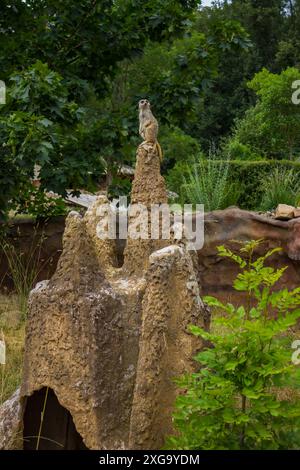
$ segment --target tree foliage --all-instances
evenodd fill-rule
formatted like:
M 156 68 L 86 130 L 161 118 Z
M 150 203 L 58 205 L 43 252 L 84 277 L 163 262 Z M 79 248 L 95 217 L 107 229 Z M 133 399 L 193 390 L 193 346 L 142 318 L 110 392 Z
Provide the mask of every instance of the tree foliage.
M 22 195 L 28 188 L 35 164 L 41 165 L 42 190 L 47 188 L 56 190 L 63 195 L 67 188 L 77 187 L 84 183 L 88 187 L 88 172 L 95 168 L 96 160 L 83 153 L 75 159 L 70 151 L 70 147 L 76 138 L 75 133 L 82 116 L 83 111 L 75 101 L 70 99 L 68 89 L 61 76 L 56 72 L 51 71 L 47 65 L 38 61 L 32 67 L 12 75 L 10 80 L 12 84 L 8 91 L 8 102 L 3 108 L 0 117 L 0 133 L 2 144 L 0 148 L 1 166 L 1 177 L 7 190 L 3 195 L 3 201 L 0 208 L 3 214 L 9 206 L 14 207 Z
M 288 68 L 280 74 L 274 74 L 265 69 L 258 73 L 248 85 L 256 94 L 258 98 L 257 104 L 246 112 L 245 117 L 238 122 L 233 139 L 249 147 L 254 152 L 266 155 L 267 157 L 280 158 L 287 156 L 291 159 L 299 154 L 300 148 L 300 106 L 296 105 L 292 100 L 292 96 L 295 90 L 292 85 L 300 79 L 300 71 L 295 68 Z
M 101 172 L 106 171 L 113 179 L 120 164 L 132 161 L 138 140 L 137 101 L 146 95 L 154 104 L 154 110 L 161 123 L 179 129 L 196 138 L 196 132 L 190 132 L 197 120 L 197 111 L 201 104 L 201 95 L 217 74 L 219 59 L 222 51 L 245 46 L 247 36 L 236 20 L 215 23 L 206 36 L 195 27 L 199 3 L 195 0 L 148 0 L 120 0 L 113 2 L 105 0 L 82 0 L 78 2 L 53 0 L 4 2 L 0 25 L 0 37 L 3 48 L 0 53 L 1 78 L 6 80 L 8 87 L 8 104 L 1 109 L 1 135 L 4 146 L 2 152 L 6 170 L 11 164 L 11 173 L 15 175 L 1 207 L 2 212 L 6 210 L 9 201 L 15 199 L 22 186 L 31 175 L 35 162 L 41 165 L 42 187 L 63 194 L 67 188 L 90 188 Z
M 0 57 L 0 67 L 5 79 L 17 68 L 26 68 L 37 60 L 47 63 L 51 69 L 72 80 L 75 87 L 77 79 L 91 81 L 100 93 L 107 85 L 107 81 L 114 73 L 116 63 L 142 49 L 149 37 L 156 41 L 169 38 L 182 32 L 190 16 L 199 3 L 197 0 L 117 0 L 113 2 L 109 0 L 80 0 L 75 2 L 71 0 L 29 0 L 25 2 L 21 0 L 8 1 L 4 0 L 2 6 L 0 26 L 2 53 Z
M 185 391 L 177 397 L 174 419 L 175 428 L 178 433 L 168 439 L 168 448 L 196 450 L 279 449 L 298 449 L 300 445 L 300 407 L 296 392 L 299 388 L 300 380 L 299 369 L 292 362 L 291 340 L 287 331 L 296 324 L 300 316 L 300 287 L 290 291 L 286 288 L 278 291 L 272 289 L 282 276 L 286 268 L 274 269 L 266 262 L 272 255 L 281 250 L 276 248 L 257 258 L 253 254 L 261 241 L 252 241 L 244 244 L 237 254 L 222 246 L 218 248 L 219 256 L 226 257 L 238 264 L 241 271 L 236 278 L 233 285 L 234 289 L 244 294 L 245 304 L 236 307 L 229 303 L 225 304 L 212 297 L 204 298 L 208 305 L 216 310 L 213 316 L 213 326 L 211 334 L 195 326 L 190 327 L 190 332 L 211 343 L 211 346 L 198 353 L 195 359 L 201 368 L 198 372 L 179 379 L 178 384 Z M 294 392 L 294 398 L 288 400 L 283 392 L 287 387 Z
M 117 169 L 124 163 L 132 163 L 138 139 L 137 100 L 145 97 L 149 99 L 162 128 L 161 136 L 167 147 L 163 171 L 169 171 L 178 160 L 183 160 L 193 153 L 190 139 L 194 139 L 198 148 L 207 153 L 212 145 L 223 145 L 236 121 L 241 138 L 233 137 L 226 152 L 232 158 L 256 160 L 265 156 L 285 158 L 298 153 L 297 117 L 290 115 L 285 106 L 274 108 L 272 119 L 265 119 L 267 113 L 262 111 L 262 96 L 247 84 L 265 66 L 270 72 L 269 80 L 275 100 L 280 86 L 276 77 L 289 66 L 296 70 L 299 65 L 299 49 L 300 0 L 250 0 L 216 1 L 211 8 L 200 8 L 200 0 L 82 0 L 75 2 L 71 0 L 3 0 L 0 21 L 0 62 L 1 76 L 8 88 L 8 105 L 0 107 L 1 135 L 4 146 L 0 152 L 3 159 L 0 176 L 6 191 L 1 196 L 1 212 L 5 211 L 31 173 L 34 162 L 42 162 L 42 187 L 63 194 L 67 187 L 92 189 L 100 173 L 107 172 L 109 181 L 116 181 Z M 176 156 L 169 154 L 177 141 L 181 149 Z M 175 140 L 171 146 L 171 135 Z
M 0 180 L 5 191 L 1 194 L 0 209 L 2 216 L 20 195 L 32 175 L 34 163 L 41 164 L 42 189 L 47 188 L 63 194 L 67 188 L 89 188 L 107 164 L 113 167 L 118 163 L 129 124 L 121 105 L 117 113 L 113 111 L 99 113 L 99 105 L 105 111 L 105 99 L 109 99 L 111 91 L 111 81 L 116 74 L 119 62 L 142 53 L 144 47 L 150 37 L 153 42 L 170 41 L 181 34 L 190 22 L 198 4 L 197 0 L 153 0 L 149 1 L 129 0 L 119 0 L 114 2 L 103 0 L 62 1 L 58 0 L 2 1 L 0 24 L 0 37 L 1 43 L 0 58 L 1 80 L 5 80 L 8 88 L 8 105 L 1 106 L 0 123 L 0 132 L 2 144 L 0 152 L 1 158 Z M 93 100 L 98 102 L 97 106 L 90 106 Z

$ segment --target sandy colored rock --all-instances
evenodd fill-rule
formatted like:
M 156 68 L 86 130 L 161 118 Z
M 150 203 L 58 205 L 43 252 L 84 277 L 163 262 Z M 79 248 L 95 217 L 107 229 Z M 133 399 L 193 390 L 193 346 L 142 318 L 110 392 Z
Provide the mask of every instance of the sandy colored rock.
M 138 147 L 135 173 L 135 177 L 133 182 L 131 196 L 131 203 L 134 209 L 135 205 L 141 204 L 149 211 L 152 204 L 167 204 L 168 200 L 164 178 L 160 175 L 160 159 L 158 151 L 154 144 L 145 144 Z M 162 248 L 170 244 L 170 240 L 158 239 L 160 240 L 151 239 L 150 211 L 147 231 L 149 239 L 134 239 L 131 235 L 131 228 L 136 225 L 140 213 L 129 215 L 128 226 L 128 239 L 124 254 L 124 263 L 123 270 L 125 275 L 132 275 L 141 276 L 147 270 L 149 263 L 149 257 L 153 252 Z
M 294 217 L 295 218 L 300 218 L 300 208 L 298 207 L 294 209 L 294 215 L 293 213 Z
M 135 175 L 132 187 L 131 198 L 131 204 L 140 203 L 149 206 L 150 204 L 167 203 L 168 201 L 166 188 L 164 179 L 161 175 L 160 170 L 160 160 L 158 152 L 154 144 L 145 144 L 138 147 L 136 161 Z
M 173 379 L 193 370 L 195 366 L 192 360 L 197 348 L 201 346 L 198 339 L 187 332 L 188 324 L 194 324 L 203 327 L 205 309 L 199 294 L 199 289 L 192 263 L 189 253 L 177 246 L 169 246 L 161 250 L 154 252 L 150 257 L 150 263 L 147 275 L 147 287 L 142 306 L 142 323 L 137 371 L 130 426 L 130 440 L 129 447 L 133 449 L 160 449 L 164 444 L 164 437 L 172 432 L 172 413 L 177 391 L 172 385 Z
M 48 390 L 52 425 L 46 421 L 43 425 L 43 449 L 53 449 L 57 443 L 67 449 L 86 447 L 90 449 L 160 449 L 172 427 L 171 415 L 177 388 L 173 379 L 182 373 L 193 369 L 192 356 L 201 343 L 187 332 L 188 322 L 207 326 L 207 311 L 201 301 L 193 259 L 182 241 L 182 246 L 167 246 L 172 240 L 127 240 L 124 267 L 118 268 L 115 240 L 101 239 L 97 236 L 97 226 L 103 222 L 101 209 L 107 202 L 102 196 L 89 209 L 84 217 L 72 211 L 67 218 L 63 242 L 63 251 L 55 273 L 50 280 L 39 283 L 30 295 L 26 333 L 23 377 L 20 394 L 19 429 L 32 429 L 32 421 L 36 418 L 36 429 L 32 430 L 33 435 L 38 433 L 42 405 L 47 404 Z M 165 183 L 160 174 L 159 157 L 151 145 L 139 147 L 135 181 L 133 185 L 132 200 L 146 204 L 167 202 Z M 55 434 L 56 418 L 61 423 L 59 433 Z M 66 437 L 62 431 L 61 425 L 66 426 Z M 36 445 L 34 439 L 26 448 Z
M 42 387 L 51 387 L 63 407 L 70 412 L 76 427 L 87 447 L 97 449 L 153 449 L 162 447 L 165 434 L 170 433 L 172 404 L 178 391 L 171 378 L 193 369 L 193 351 L 202 345 L 186 332 L 186 324 L 191 323 L 208 326 L 209 314 L 203 306 L 199 295 L 215 295 L 222 300 L 240 303 L 239 293 L 232 290 L 232 282 L 237 273 L 235 264 L 216 255 L 216 247 L 221 244 L 236 248 L 232 240 L 266 239 L 259 255 L 267 249 L 281 246 L 283 251 L 272 258 L 272 266 L 279 267 L 288 266 L 278 288 L 287 286 L 291 289 L 299 285 L 300 235 L 300 219 L 281 221 L 234 208 L 205 214 L 205 247 L 197 253 L 198 262 L 182 247 L 172 245 L 151 253 L 146 270 L 141 277 L 125 275 L 123 271 L 110 265 L 114 257 L 114 244 L 97 240 L 89 224 L 97 224 L 95 207 L 86 218 L 74 212 L 68 216 L 64 238 L 64 248 L 56 273 L 50 280 L 37 285 L 30 297 L 30 309 L 27 330 L 24 375 L 20 397 L 16 396 L 0 408 L 0 440 L 2 448 L 15 448 L 21 445 L 22 417 L 28 403 Z M 101 257 L 102 252 L 108 256 Z
M 130 411 L 132 390 L 134 385 L 135 365 L 137 350 L 139 318 L 130 309 L 130 295 L 126 295 L 126 302 L 105 278 L 104 271 L 99 262 L 93 243 L 86 229 L 85 220 L 77 214 L 71 213 L 67 219 L 63 253 L 56 272 L 50 281 L 40 284 L 30 295 L 30 311 L 27 325 L 24 368 L 24 377 L 21 389 L 21 396 L 29 396 L 42 387 L 50 387 L 55 393 L 61 405 L 70 412 L 77 430 L 82 437 L 86 446 L 92 449 L 116 449 L 125 447 Z M 135 305 L 139 303 L 138 296 L 135 296 Z
M 285 220 L 292 219 L 294 216 L 295 207 L 289 205 L 283 204 L 279 204 L 276 209 L 275 214 L 275 219 L 281 220 Z

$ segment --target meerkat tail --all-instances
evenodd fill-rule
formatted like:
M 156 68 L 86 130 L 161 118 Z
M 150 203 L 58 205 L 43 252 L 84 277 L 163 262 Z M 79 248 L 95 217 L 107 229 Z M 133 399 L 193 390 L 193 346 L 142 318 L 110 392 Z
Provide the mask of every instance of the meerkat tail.
M 163 155 L 161 147 L 159 143 L 157 142 L 156 141 L 156 146 L 159 156 L 161 163 L 163 159 Z

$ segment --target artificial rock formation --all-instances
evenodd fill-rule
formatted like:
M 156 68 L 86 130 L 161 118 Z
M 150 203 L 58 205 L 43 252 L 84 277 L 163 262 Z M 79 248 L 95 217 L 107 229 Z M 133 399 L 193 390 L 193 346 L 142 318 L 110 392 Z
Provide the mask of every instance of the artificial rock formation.
M 178 246 L 170 240 L 127 240 L 123 266 L 118 266 L 115 240 L 102 240 L 97 235 L 97 226 L 103 216 L 99 210 L 107 201 L 100 197 L 84 216 L 72 211 L 68 216 L 63 241 L 63 251 L 55 273 L 50 280 L 39 283 L 30 296 L 25 348 L 24 372 L 19 401 L 21 410 L 18 434 L 23 430 L 24 448 L 48 448 L 130 449 L 157 449 L 163 445 L 165 436 L 172 431 L 172 411 L 177 391 L 173 379 L 194 368 L 192 357 L 201 344 L 186 330 L 189 323 L 204 326 L 206 311 L 200 297 L 196 275 L 191 256 L 184 246 Z M 159 157 L 153 145 L 142 145 L 138 150 L 135 179 L 132 192 L 132 200 L 148 205 L 167 201 L 165 186 L 159 170 Z M 46 406 L 40 442 L 36 438 L 39 431 L 41 409 Z M 129 229 L 135 222 L 133 216 L 129 221 Z
M 137 377 L 133 399 L 130 428 L 130 447 L 134 449 L 157 449 L 164 439 L 164 435 L 173 431 L 170 416 L 175 397 L 175 388 L 171 386 L 172 380 L 176 377 L 193 370 L 192 358 L 199 343 L 197 339 L 186 334 L 188 324 L 196 324 L 205 326 L 206 312 L 199 295 L 199 290 L 191 258 L 188 252 L 174 244 L 153 253 L 150 257 L 150 264 L 147 273 L 147 287 L 143 300 L 143 317 L 137 367 Z
M 289 220 L 278 220 L 251 212 L 232 207 L 222 211 L 216 211 L 205 214 L 205 237 L 203 249 L 198 251 L 198 261 L 197 265 L 198 279 L 201 295 L 213 295 L 223 301 L 238 304 L 242 301 L 243 294 L 233 289 L 232 284 L 239 271 L 238 266 L 230 260 L 217 255 L 217 246 L 224 245 L 234 250 L 240 248 L 236 242 L 263 239 L 263 243 L 256 254 L 261 255 L 269 249 L 280 247 L 282 251 L 273 255 L 270 261 L 271 265 L 277 268 L 287 267 L 281 279 L 276 285 L 276 289 L 287 288 L 292 289 L 298 287 L 300 283 L 300 218 Z
M 168 202 L 166 188 L 164 179 L 160 173 L 160 160 L 155 145 L 147 144 L 139 146 L 137 153 L 135 177 L 132 185 L 131 200 L 132 208 L 134 209 L 132 217 L 129 211 L 128 230 L 129 236 L 125 250 L 123 271 L 125 275 L 132 275 L 141 276 L 143 271 L 147 270 L 150 254 L 154 251 L 170 244 L 170 240 L 156 240 L 151 238 L 151 229 L 150 220 L 148 220 L 148 226 L 147 230 L 149 239 L 135 239 L 130 237 L 131 231 L 131 227 L 135 228 L 136 223 L 140 214 L 138 206 L 139 204 L 148 210 L 155 204 L 165 204 Z

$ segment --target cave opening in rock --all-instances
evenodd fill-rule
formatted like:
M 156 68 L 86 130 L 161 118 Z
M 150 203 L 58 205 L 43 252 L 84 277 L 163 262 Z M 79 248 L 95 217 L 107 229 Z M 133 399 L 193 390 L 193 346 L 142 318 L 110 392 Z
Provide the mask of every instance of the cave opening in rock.
M 24 442 L 24 450 L 87 450 L 82 438 L 76 429 L 70 412 L 60 404 L 53 390 L 45 387 L 40 390 L 34 392 L 32 396 L 28 397 L 24 414 L 23 442 Z M 41 417 L 44 408 L 44 417 L 41 424 Z

